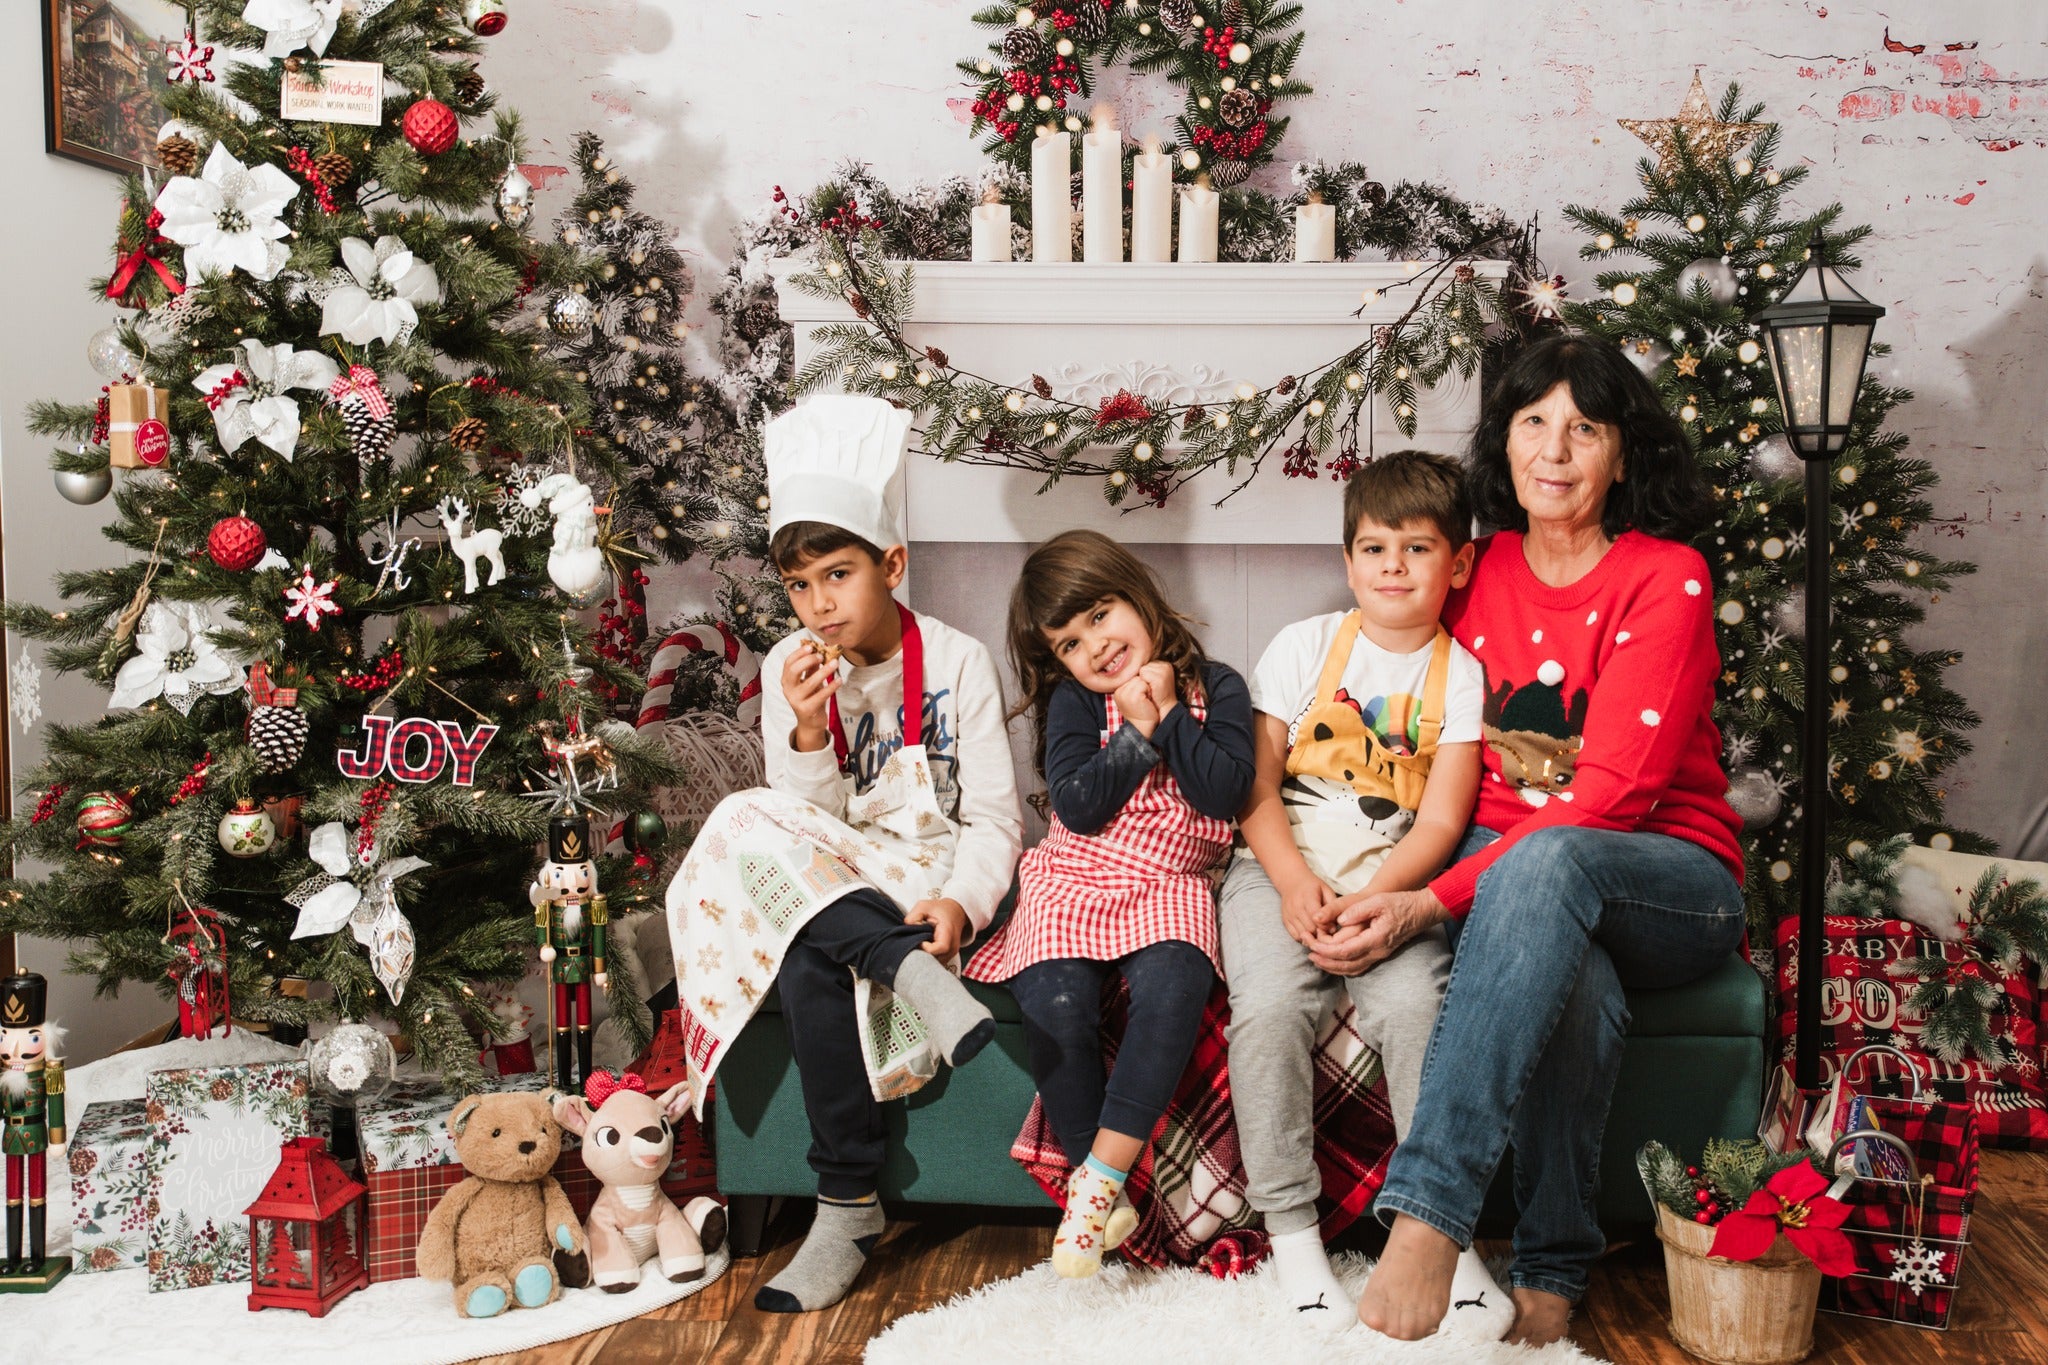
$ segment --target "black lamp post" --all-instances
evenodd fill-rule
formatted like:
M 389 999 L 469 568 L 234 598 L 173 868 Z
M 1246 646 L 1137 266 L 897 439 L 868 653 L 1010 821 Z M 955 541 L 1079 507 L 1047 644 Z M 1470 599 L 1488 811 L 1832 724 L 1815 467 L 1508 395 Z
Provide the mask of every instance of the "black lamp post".
M 1803 820 L 1795 1081 L 1802 1091 L 1819 1089 L 1819 1035 L 1829 767 L 1826 705 L 1828 664 L 1831 462 L 1846 446 L 1875 323 L 1886 312 L 1851 289 L 1827 262 L 1822 238 L 1817 231 L 1808 248 L 1808 261 L 1775 304 L 1759 312 L 1789 442 L 1805 462 L 1807 515 Z

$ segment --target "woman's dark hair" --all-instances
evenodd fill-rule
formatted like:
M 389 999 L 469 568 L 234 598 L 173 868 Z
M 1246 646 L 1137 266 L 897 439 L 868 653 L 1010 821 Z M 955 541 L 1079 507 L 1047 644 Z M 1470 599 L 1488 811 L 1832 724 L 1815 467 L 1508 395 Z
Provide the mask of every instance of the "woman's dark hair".
M 1018 682 L 1019 699 L 1009 714 L 1012 718 L 1030 711 L 1034 727 L 1033 759 L 1042 779 L 1046 725 L 1052 691 L 1071 674 L 1053 653 L 1045 634 L 1109 598 L 1121 599 L 1133 607 L 1152 638 L 1154 659 L 1172 664 L 1183 697 L 1199 686 L 1205 657 L 1187 619 L 1167 602 L 1152 571 L 1117 542 L 1093 530 L 1069 530 L 1042 543 L 1027 557 L 1010 600 L 1007 631 L 1010 660 Z
M 1508 431 L 1516 413 L 1538 401 L 1560 383 L 1568 384 L 1575 406 L 1587 418 L 1619 428 L 1626 477 L 1608 490 L 1601 527 L 1610 539 L 1630 529 L 1663 538 L 1686 542 L 1713 518 L 1712 488 L 1699 469 L 1687 431 L 1663 405 L 1655 387 L 1612 343 L 1587 335 L 1564 334 L 1543 338 L 1520 351 L 1490 387 L 1469 450 L 1468 487 L 1476 516 L 1488 528 L 1527 531 L 1529 519 L 1515 492 L 1507 452 Z

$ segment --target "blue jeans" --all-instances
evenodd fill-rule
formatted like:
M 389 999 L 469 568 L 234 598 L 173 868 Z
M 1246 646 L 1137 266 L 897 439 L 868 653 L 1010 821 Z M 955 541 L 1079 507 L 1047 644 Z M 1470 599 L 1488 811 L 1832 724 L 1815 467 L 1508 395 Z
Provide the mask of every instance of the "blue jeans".
M 1187 1066 L 1216 976 L 1208 955 L 1184 940 L 1162 940 L 1117 960 L 1053 959 L 1024 968 L 1006 984 L 1019 1004 L 1031 1068 L 1048 1120 L 1074 1165 L 1086 1159 L 1099 1128 L 1148 1141 Z M 1131 991 L 1125 1031 L 1119 1044 L 1113 1071 L 1105 1077 L 1099 1026 L 1104 985 L 1120 971 Z
M 1427 1054 L 1409 1139 L 1394 1154 L 1375 1209 L 1384 1221 L 1407 1213 L 1469 1247 L 1485 1194 L 1507 1145 L 1515 1149 L 1517 1221 L 1512 1283 L 1576 1301 L 1585 1293 L 1591 1266 L 1606 1247 L 1594 1204 L 1600 1149 L 1629 1021 L 1622 987 L 1665 988 L 1692 981 L 1725 961 L 1741 940 L 1745 912 L 1738 881 L 1720 860 L 1696 845 L 1669 836 L 1562 827 L 1540 830 L 1521 840 L 1481 876 L 1469 915 L 1452 929 L 1455 959 Z M 1477 826 L 1467 831 L 1457 856 L 1467 857 L 1501 836 Z

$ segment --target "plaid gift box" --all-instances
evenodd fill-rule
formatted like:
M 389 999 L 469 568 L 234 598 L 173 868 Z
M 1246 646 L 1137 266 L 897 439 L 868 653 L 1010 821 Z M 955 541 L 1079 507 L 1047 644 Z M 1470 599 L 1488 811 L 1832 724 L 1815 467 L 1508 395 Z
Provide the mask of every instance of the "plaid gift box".
M 66 1155 L 71 1177 L 74 1269 L 85 1273 L 145 1266 L 151 1128 L 143 1098 L 91 1103 L 73 1131 Z
M 396 1083 L 379 1101 L 358 1108 L 357 1121 L 365 1183 L 368 1187 L 368 1265 L 373 1284 L 415 1276 L 415 1248 L 431 1210 L 445 1192 L 465 1178 L 445 1123 L 458 1098 L 445 1092 L 431 1079 L 407 1078 Z M 661 1187 L 679 1206 L 693 1196 L 714 1192 L 715 1180 L 707 1134 L 687 1115 L 676 1127 L 675 1151 Z M 586 1218 L 602 1187 L 582 1164 L 577 1136 L 565 1133 L 562 1153 L 552 1171 L 580 1218 Z M 493 1090 L 542 1092 L 549 1088 L 545 1075 L 530 1073 L 494 1078 Z

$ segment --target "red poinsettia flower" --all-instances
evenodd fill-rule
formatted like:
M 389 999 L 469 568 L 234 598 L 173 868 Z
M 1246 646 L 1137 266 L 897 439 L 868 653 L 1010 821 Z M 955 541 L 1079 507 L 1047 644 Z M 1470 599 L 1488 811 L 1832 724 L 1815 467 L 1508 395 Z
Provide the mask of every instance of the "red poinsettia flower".
M 1766 1254 L 1780 1232 L 1827 1275 L 1840 1277 L 1854 1273 L 1855 1263 L 1850 1243 L 1839 1229 L 1850 1213 L 1848 1206 L 1824 1194 L 1830 1182 L 1807 1161 L 1801 1161 L 1775 1174 L 1762 1189 L 1753 1194 L 1742 1209 L 1726 1217 L 1718 1226 L 1709 1255 L 1737 1261 L 1752 1261 Z
M 1150 419 L 1152 413 L 1142 398 L 1125 390 L 1121 390 L 1114 395 L 1101 401 L 1095 421 L 1098 426 L 1119 422 L 1140 422 Z

